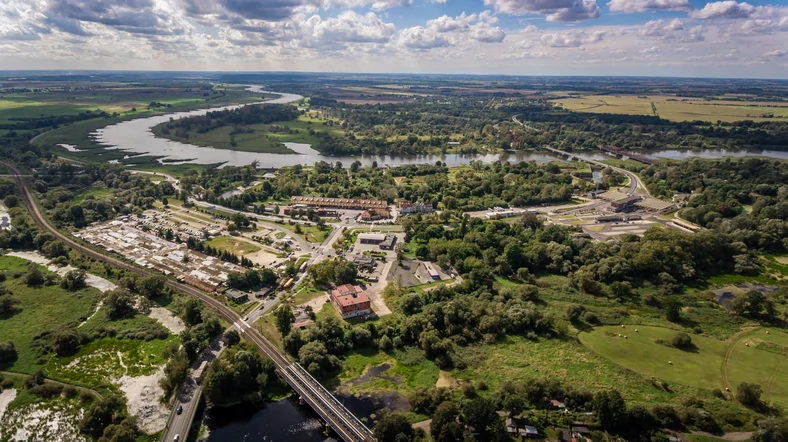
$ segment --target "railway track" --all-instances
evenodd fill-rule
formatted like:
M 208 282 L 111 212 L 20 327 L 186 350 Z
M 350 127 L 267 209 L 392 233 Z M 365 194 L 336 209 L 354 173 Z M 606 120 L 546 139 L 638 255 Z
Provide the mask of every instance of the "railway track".
M 244 327 L 239 330 L 245 338 L 256 345 L 262 354 L 273 361 L 279 373 L 288 383 L 330 426 L 345 442 L 373 442 L 374 438 L 368 428 L 350 412 L 328 391 L 298 364 L 292 363 L 256 329 L 249 327 Z M 39 209 L 20 172 L 12 165 L 0 162 L 12 172 L 19 188 L 24 205 L 39 228 L 50 233 L 63 243 L 85 255 L 145 278 L 159 273 L 129 263 L 95 250 L 80 243 L 50 225 Z M 232 324 L 242 322 L 240 316 L 236 312 L 208 294 L 188 285 L 167 278 L 166 285 L 174 290 L 196 298 L 217 312 L 221 318 Z

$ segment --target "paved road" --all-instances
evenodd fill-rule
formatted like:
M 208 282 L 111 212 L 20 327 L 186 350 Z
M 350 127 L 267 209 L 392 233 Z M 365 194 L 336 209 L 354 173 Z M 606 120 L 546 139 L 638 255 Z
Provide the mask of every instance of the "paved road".
M 274 362 L 278 372 L 293 389 L 307 403 L 332 427 L 339 437 L 348 442 L 373 442 L 374 438 L 368 428 L 363 424 L 305 370 L 297 364 L 292 363 L 257 330 L 243 323 L 237 313 L 222 302 L 193 287 L 168 279 L 165 284 L 174 290 L 195 298 L 216 311 L 222 319 L 241 328 L 241 335 L 257 346 L 260 352 Z M 140 276 L 144 277 L 156 275 L 154 271 L 134 265 L 110 255 L 105 251 L 99 251 L 78 242 L 70 236 L 62 233 L 50 225 L 40 210 L 21 173 L 12 165 L 0 162 L 4 166 L 13 172 L 24 203 L 33 221 L 44 231 L 48 232 L 69 247 L 85 255 Z M 180 434 L 181 438 L 186 439 L 185 434 Z

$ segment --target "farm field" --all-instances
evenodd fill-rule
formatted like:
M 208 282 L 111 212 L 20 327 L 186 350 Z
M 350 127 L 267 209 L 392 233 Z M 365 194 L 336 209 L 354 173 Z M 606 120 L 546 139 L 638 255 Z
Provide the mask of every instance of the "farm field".
M 712 122 L 722 121 L 729 122 L 745 120 L 764 121 L 783 121 L 788 119 L 788 103 L 780 102 L 763 102 L 711 101 L 695 98 L 685 98 L 668 95 L 650 95 L 643 98 L 632 95 L 591 95 L 578 98 L 563 98 L 552 101 L 567 110 L 578 112 L 603 113 L 638 115 L 654 115 L 652 108 L 653 102 L 657 113 L 662 118 L 673 121 L 687 121 L 698 120 Z M 772 114 L 774 118 L 764 118 L 765 114 Z
M 760 328 L 742 332 L 726 342 L 698 335 L 691 335 L 695 349 L 688 352 L 655 342 L 659 340 L 670 342 L 677 332 L 666 328 L 646 326 L 629 326 L 624 328 L 613 326 L 596 327 L 592 332 L 579 334 L 579 341 L 595 352 L 628 369 L 645 375 L 692 387 L 723 390 L 727 387 L 734 391 L 739 382 L 759 383 L 764 389 L 763 400 L 784 406 L 788 405 L 788 377 L 781 374 L 788 359 L 788 334 L 779 330 L 770 330 L 770 334 L 766 335 L 766 329 Z M 617 335 L 627 335 L 625 339 Z

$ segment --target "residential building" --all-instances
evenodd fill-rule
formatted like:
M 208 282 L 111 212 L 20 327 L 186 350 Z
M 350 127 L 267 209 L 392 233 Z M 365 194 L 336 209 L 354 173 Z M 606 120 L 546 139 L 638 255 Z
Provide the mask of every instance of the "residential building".
M 430 213 L 434 211 L 433 204 L 430 202 L 419 202 L 411 203 L 407 201 L 401 201 L 399 207 L 399 211 L 401 215 L 416 213 Z
M 375 221 L 383 219 L 387 219 L 391 217 L 390 213 L 388 209 L 368 209 L 361 213 L 360 218 L 364 221 Z
M 361 316 L 368 315 L 372 312 L 369 298 L 360 287 L 349 284 L 345 284 L 338 287 L 330 292 L 330 300 L 344 320 L 345 319 Z
M 247 302 L 249 300 L 248 293 L 239 290 L 233 289 L 229 289 L 225 292 L 225 296 L 230 300 L 238 304 Z
M 379 244 L 386 240 L 386 235 L 382 233 L 359 233 L 358 238 L 361 244 Z
M 371 209 L 385 209 L 388 205 L 386 201 L 380 200 L 353 199 L 341 198 L 330 198 L 306 196 L 293 196 L 291 199 L 291 205 L 305 205 L 311 207 L 318 207 L 342 209 L 362 210 Z

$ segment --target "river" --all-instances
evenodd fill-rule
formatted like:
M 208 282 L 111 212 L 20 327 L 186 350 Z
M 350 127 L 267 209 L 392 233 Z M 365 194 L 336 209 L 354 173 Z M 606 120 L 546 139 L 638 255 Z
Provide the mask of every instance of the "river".
M 163 156 L 171 165 L 179 161 L 205 164 L 220 163 L 237 166 L 246 165 L 258 160 L 261 166 L 278 168 L 297 164 L 310 165 L 321 160 L 334 163 L 341 162 L 345 167 L 356 161 L 360 161 L 365 167 L 373 164 L 394 166 L 410 164 L 433 164 L 439 160 L 450 167 L 469 163 L 474 160 L 490 163 L 498 160 L 511 162 L 534 161 L 541 163 L 552 161 L 557 158 L 549 153 L 533 152 L 517 152 L 498 154 L 458 154 L 387 156 L 380 155 L 346 156 L 324 156 L 307 144 L 297 143 L 283 143 L 297 154 L 255 153 L 203 147 L 157 137 L 150 130 L 155 126 L 175 118 L 203 115 L 210 111 L 239 108 L 241 104 L 130 120 L 98 129 L 93 135 L 96 140 L 108 148 L 118 149 L 131 153 Z M 655 152 L 648 152 L 648 156 L 675 159 L 684 159 L 692 157 L 709 158 L 719 158 L 726 156 L 760 155 L 784 159 L 788 159 L 788 152 L 764 150 L 745 150 L 737 151 L 720 149 L 699 151 L 687 150 L 667 150 Z M 250 86 L 249 90 L 256 93 L 274 93 L 282 96 L 266 102 L 284 104 L 303 100 L 302 95 L 264 91 L 260 86 Z M 598 160 L 610 158 L 602 153 L 584 153 L 582 157 Z

